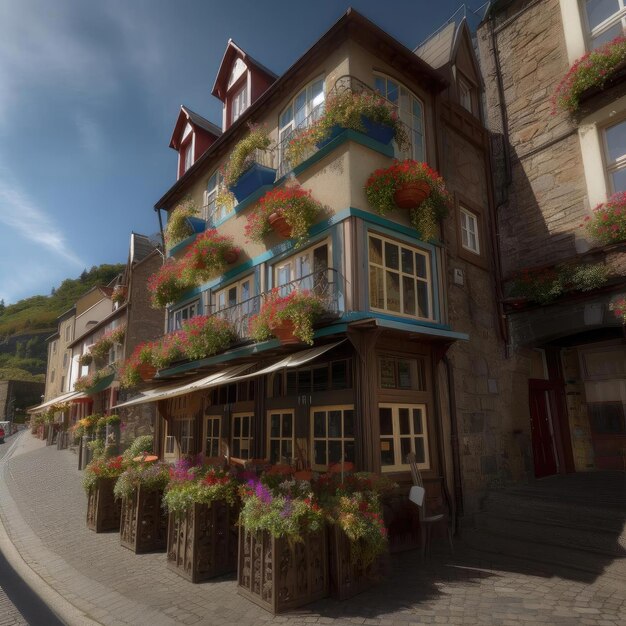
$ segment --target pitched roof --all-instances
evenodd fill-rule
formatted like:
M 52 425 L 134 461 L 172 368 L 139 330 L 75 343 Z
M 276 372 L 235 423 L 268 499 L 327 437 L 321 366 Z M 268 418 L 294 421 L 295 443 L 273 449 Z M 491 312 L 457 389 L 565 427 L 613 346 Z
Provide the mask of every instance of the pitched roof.
M 434 68 L 439 68 L 451 61 L 454 47 L 456 28 L 455 22 L 451 22 L 438 31 L 423 43 L 415 49 L 415 53 L 422 59 Z
M 130 261 L 133 262 L 140 262 L 152 253 L 160 246 L 147 236 L 133 232 L 131 232 Z
M 231 67 L 237 57 L 240 57 L 248 67 L 252 66 L 270 78 L 275 80 L 279 77 L 265 66 L 249 55 L 231 39 L 229 39 L 212 89 L 211 94 L 219 99 L 224 100 L 226 93 L 226 87 Z
M 202 116 L 181 104 L 180 110 L 172 135 L 169 146 L 175 150 L 179 149 L 182 133 L 187 122 L 196 127 L 200 128 L 217 138 L 223 133 L 220 128 Z

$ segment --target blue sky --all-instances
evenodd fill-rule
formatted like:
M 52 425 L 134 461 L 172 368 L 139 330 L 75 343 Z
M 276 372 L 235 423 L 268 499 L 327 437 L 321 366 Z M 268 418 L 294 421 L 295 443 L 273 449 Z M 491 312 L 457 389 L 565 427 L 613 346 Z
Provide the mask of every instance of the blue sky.
M 221 122 L 221 104 L 209 94 L 229 37 L 277 74 L 282 73 L 328 29 L 350 5 L 334 0 L 318 0 L 308 3 L 279 0 L 105 0 L 98 2 L 79 0 L 1 0 L 0 5 L 0 296 L 7 304 L 31 295 L 48 293 L 66 277 L 77 277 L 83 269 L 102 263 L 126 262 L 130 231 L 155 234 L 159 226 L 152 206 L 175 181 L 176 153 L 167 147 L 181 103 L 215 122 Z M 411 49 L 443 23 L 462 3 L 458 0 L 353 0 L 351 5 Z M 467 3 L 475 9 L 483 3 L 476 0 Z

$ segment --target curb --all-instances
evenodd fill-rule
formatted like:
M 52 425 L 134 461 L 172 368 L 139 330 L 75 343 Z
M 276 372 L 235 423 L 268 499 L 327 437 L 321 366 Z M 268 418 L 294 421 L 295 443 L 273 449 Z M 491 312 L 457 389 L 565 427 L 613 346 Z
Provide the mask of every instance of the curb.
M 69 626 L 101 626 L 100 623 L 90 618 L 60 594 L 29 566 L 11 540 L 0 515 L 0 548 L 7 561 L 14 570 L 31 589 L 48 607 L 58 618 Z M 13 451 L 22 434 L 18 434 L 8 451 L 0 461 L 0 474 L 7 462 L 11 458 Z

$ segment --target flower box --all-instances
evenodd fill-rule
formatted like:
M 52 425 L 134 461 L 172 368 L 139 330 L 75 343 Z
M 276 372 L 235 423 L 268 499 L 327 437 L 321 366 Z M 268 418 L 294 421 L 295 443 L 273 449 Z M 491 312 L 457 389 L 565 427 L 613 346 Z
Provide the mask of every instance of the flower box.
M 332 525 L 329 531 L 329 561 L 330 593 L 333 598 L 339 600 L 345 600 L 366 591 L 379 581 L 382 567 L 380 558 L 368 566 L 363 567 L 354 562 L 351 556 L 350 541 L 343 530 L 336 525 Z
M 389 144 L 393 140 L 395 132 L 393 127 L 375 122 L 361 114 L 361 123 L 365 129 L 363 134 L 385 145 Z M 339 125 L 333 125 L 330 130 L 327 136 L 316 144 L 319 150 L 332 141 L 347 129 Z
M 113 489 L 117 478 L 97 478 L 95 487 L 89 489 L 88 495 L 87 516 L 87 525 L 89 529 L 98 533 L 108 531 L 119 530 L 120 526 L 121 505 L 120 501 L 115 499 Z
M 133 491 L 133 496 L 123 498 L 121 505 L 120 536 L 120 544 L 138 554 L 143 553 L 165 550 L 167 534 L 167 517 L 161 505 L 163 490 L 149 490 L 141 485 Z
M 405 209 L 409 209 L 417 207 L 427 198 L 430 193 L 430 187 L 425 181 L 415 181 L 413 182 L 407 182 L 399 186 L 394 193 L 394 201 L 398 208 Z
M 167 567 L 192 582 L 196 583 L 236 571 L 237 567 L 237 532 L 238 506 L 229 505 L 225 500 L 217 500 L 210 504 L 196 503 L 182 515 L 169 514 L 167 541 Z
M 197 217 L 190 216 L 186 218 L 189 225 L 193 231 L 194 234 L 196 234 L 204 232 L 206 228 L 206 221 L 202 219 Z
M 329 596 L 328 546 L 326 529 L 303 534 L 300 541 L 290 541 L 287 537 L 275 538 L 269 532 L 249 533 L 242 525 L 239 536 L 238 571 L 238 593 L 275 615 L 296 608 Z
M 295 326 L 293 320 L 287 319 L 279 325 L 272 328 L 272 332 L 282 345 L 294 345 L 303 344 L 302 340 L 295 336 L 294 332 L 295 330 Z
M 240 203 L 261 187 L 267 185 L 272 185 L 276 177 L 276 170 L 258 163 L 254 162 L 250 168 L 246 172 L 241 175 L 235 184 L 228 187 L 229 191 L 235 196 L 236 200 Z

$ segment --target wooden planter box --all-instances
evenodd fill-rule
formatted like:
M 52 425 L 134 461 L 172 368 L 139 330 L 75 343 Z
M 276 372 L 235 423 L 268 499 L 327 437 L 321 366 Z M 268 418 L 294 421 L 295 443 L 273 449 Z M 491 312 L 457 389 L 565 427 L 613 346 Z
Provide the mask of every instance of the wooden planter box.
M 301 542 L 291 542 L 286 538 L 276 539 L 268 533 L 249 533 L 241 526 L 239 536 L 238 575 L 238 593 L 265 609 L 274 614 L 287 611 L 329 596 L 329 578 L 327 532 L 325 528 L 318 532 L 304 535 Z
M 331 596 L 338 600 L 345 600 L 363 592 L 372 587 L 380 578 L 382 567 L 381 558 L 364 569 L 351 561 L 350 542 L 344 531 L 334 524 L 329 530 L 329 554 L 330 588 Z
M 144 489 L 140 486 L 131 497 L 122 499 L 120 525 L 120 544 L 138 554 L 142 553 L 165 550 L 167 538 L 167 517 L 161 505 L 163 490 L 149 491 Z
M 113 489 L 117 478 L 98 478 L 95 487 L 90 490 L 88 496 L 87 519 L 87 524 L 88 528 L 98 533 L 106 531 L 119 530 L 120 526 L 121 505 L 120 501 L 114 498 Z
M 226 501 L 217 501 L 210 504 L 196 504 L 182 516 L 169 515 L 167 538 L 167 566 L 181 576 L 195 583 L 236 571 L 237 567 L 237 523 L 239 511 L 239 505 L 230 506 Z

